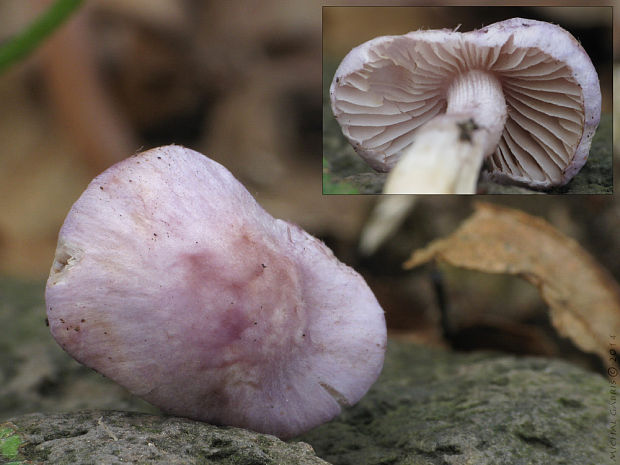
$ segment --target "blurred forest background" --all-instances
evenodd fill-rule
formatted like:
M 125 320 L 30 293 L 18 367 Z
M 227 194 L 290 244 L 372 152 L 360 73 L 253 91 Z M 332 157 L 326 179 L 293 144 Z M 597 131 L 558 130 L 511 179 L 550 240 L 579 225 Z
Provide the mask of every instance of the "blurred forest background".
M 70 207 L 93 177 L 114 163 L 138 151 L 170 143 L 186 145 L 223 163 L 273 216 L 295 222 L 327 243 L 339 258 L 362 273 L 385 309 L 391 334 L 434 345 L 448 345 L 442 336 L 433 267 L 404 271 L 401 266 L 413 250 L 451 232 L 471 213 L 473 201 L 480 200 L 508 205 L 542 217 L 583 246 L 620 281 L 620 205 L 613 196 L 427 196 L 421 199 L 397 234 L 372 257 L 361 257 L 357 247 L 360 231 L 378 197 L 372 196 L 321 195 L 322 107 L 322 75 L 322 53 L 344 55 L 351 46 L 386 32 L 384 23 L 358 18 L 344 7 L 329 14 L 347 15 L 342 28 L 329 28 L 331 36 L 322 39 L 322 3 L 311 0 L 238 0 L 225 2 L 206 0 L 90 0 L 34 54 L 0 75 L 0 268 L 5 283 L 34 282 L 42 300 L 44 283 L 53 259 L 58 231 Z M 549 324 L 546 306 L 534 287 L 517 278 L 462 271 L 443 266 L 440 270 L 451 323 L 459 336 L 448 343 L 461 348 L 492 348 L 512 352 L 564 357 L 598 370 L 598 361 L 576 350 L 569 341 L 557 337 Z M 568 5 L 609 6 L 609 1 L 570 2 L 547 1 L 544 8 L 531 1 L 513 9 L 517 15 L 558 22 L 582 38 L 598 64 L 603 94 L 603 112 L 612 113 L 612 43 L 618 60 L 620 33 L 617 22 L 612 40 L 611 9 L 572 10 Z M 459 8 L 457 20 L 454 6 L 466 3 L 454 1 L 408 13 L 403 8 L 391 12 L 392 34 L 420 28 L 455 27 L 468 30 L 496 21 L 497 11 L 486 7 Z M 3 0 L 0 4 L 0 41 L 6 41 L 28 24 L 51 2 L 45 1 Z M 599 32 L 603 23 L 604 34 L 595 38 L 587 33 L 595 24 Z M 10 308 L 0 292 L 0 313 Z M 332 8 L 345 2 L 323 2 L 323 9 Z M 387 5 L 416 5 L 411 2 L 382 2 Z M 477 1 L 477 5 L 495 5 L 499 2 Z

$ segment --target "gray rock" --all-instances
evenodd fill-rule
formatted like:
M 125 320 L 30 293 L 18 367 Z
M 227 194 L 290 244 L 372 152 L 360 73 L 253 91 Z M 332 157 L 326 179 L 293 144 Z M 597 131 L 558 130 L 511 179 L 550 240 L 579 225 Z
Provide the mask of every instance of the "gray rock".
M 561 361 L 532 358 L 519 358 L 480 353 L 462 354 L 390 341 L 384 370 L 379 380 L 359 404 L 345 411 L 339 418 L 296 439 L 312 444 L 320 458 L 335 464 L 494 465 L 545 464 L 610 464 L 608 442 L 612 439 L 607 423 L 608 408 L 612 400 L 609 383 L 602 377 Z M 123 457 L 125 463 L 165 463 L 320 463 L 304 445 L 291 443 L 287 446 L 272 437 L 230 428 L 220 428 L 187 420 L 130 413 L 91 412 L 69 413 L 81 409 L 128 410 L 157 413 L 155 409 L 110 381 L 75 362 L 54 343 L 45 324 L 42 284 L 0 279 L 0 424 L 12 416 L 13 427 L 0 426 L 0 464 L 14 459 L 1 453 L 19 447 L 18 464 L 27 459 L 44 463 L 61 463 L 63 453 L 74 460 L 63 463 L 122 463 L 102 460 L 98 462 L 76 461 L 79 456 L 86 461 L 93 450 L 114 457 Z M 31 412 L 64 413 L 24 415 Z M 228 454 L 234 449 L 247 455 Z
M 335 420 L 300 437 L 315 448 L 317 455 L 335 465 L 389 464 L 394 465 L 445 465 L 594 464 L 601 465 L 610 463 L 608 443 L 607 415 L 610 398 L 608 382 L 601 376 L 560 361 L 537 358 L 516 358 L 485 353 L 461 354 L 390 341 L 384 372 L 362 401 Z
M 255 433 L 238 428 L 220 427 L 184 419 L 125 412 L 99 411 L 83 411 L 74 413 L 58 414 L 31 414 L 12 419 L 0 426 L 0 464 L 4 459 L 19 463 L 29 463 L 63 465 L 163 464 L 169 465 L 180 464 L 241 464 L 252 465 L 283 464 L 318 465 L 327 463 L 317 457 L 310 446 L 301 442 L 285 443 L 273 436 Z

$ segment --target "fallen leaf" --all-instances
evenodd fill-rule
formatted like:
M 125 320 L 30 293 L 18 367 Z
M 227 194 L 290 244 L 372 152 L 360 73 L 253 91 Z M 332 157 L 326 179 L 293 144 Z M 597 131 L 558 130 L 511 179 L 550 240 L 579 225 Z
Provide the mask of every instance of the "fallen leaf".
M 620 344 L 620 287 L 610 274 L 603 268 L 574 240 L 564 235 L 544 220 L 510 208 L 481 203 L 476 205 L 474 214 L 470 217 L 450 236 L 434 241 L 424 248 L 414 252 L 408 261 L 404 263 L 404 268 L 409 269 L 433 260 L 459 267 L 491 273 L 503 273 L 521 276 L 536 286 L 545 302 L 549 305 L 551 321 L 556 330 L 563 336 L 568 337 L 583 351 L 598 354 L 606 364 L 611 365 L 610 350 L 615 348 L 612 344 Z

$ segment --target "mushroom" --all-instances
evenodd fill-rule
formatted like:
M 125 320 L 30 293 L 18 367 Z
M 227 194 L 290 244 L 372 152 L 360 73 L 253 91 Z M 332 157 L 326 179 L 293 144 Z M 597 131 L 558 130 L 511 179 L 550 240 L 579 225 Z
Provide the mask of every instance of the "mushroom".
M 540 190 L 567 183 L 586 162 L 592 137 L 600 120 L 601 96 L 597 74 L 587 54 L 573 36 L 561 27 L 541 21 L 513 18 L 465 33 L 448 30 L 420 30 L 403 35 L 378 37 L 351 50 L 337 69 L 329 92 L 333 112 L 345 135 L 358 153 L 375 171 L 397 170 L 387 179 L 385 193 L 438 193 L 443 192 L 474 193 L 480 167 L 484 164 L 488 177 L 499 182 L 523 184 Z
M 289 438 L 333 418 L 344 406 L 356 403 L 376 379 L 382 367 L 386 342 L 386 329 L 383 311 L 362 277 L 343 263 L 322 243 L 296 225 L 271 217 L 224 167 L 201 154 L 180 146 L 166 146 L 140 153 L 113 166 L 94 179 L 72 207 L 60 231 L 58 244 L 45 295 L 50 331 L 60 346 L 78 361 L 108 377 L 168 413 L 222 425 L 232 425 Z

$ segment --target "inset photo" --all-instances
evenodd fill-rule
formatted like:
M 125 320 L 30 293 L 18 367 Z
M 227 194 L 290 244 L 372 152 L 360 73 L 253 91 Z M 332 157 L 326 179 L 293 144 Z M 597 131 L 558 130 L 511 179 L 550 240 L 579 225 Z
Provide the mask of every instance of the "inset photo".
M 323 194 L 613 194 L 612 143 L 612 90 L 613 84 L 612 7 L 322 7 L 323 57 Z

